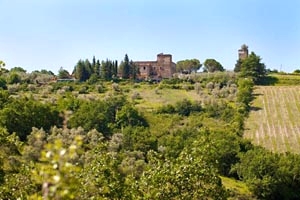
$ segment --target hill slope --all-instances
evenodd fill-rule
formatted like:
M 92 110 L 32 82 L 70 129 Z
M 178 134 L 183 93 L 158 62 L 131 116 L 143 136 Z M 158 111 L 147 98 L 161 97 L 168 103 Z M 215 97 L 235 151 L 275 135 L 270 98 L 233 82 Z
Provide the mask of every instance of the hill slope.
M 300 153 L 300 86 L 259 86 L 254 89 L 255 100 L 253 101 L 252 110 L 250 113 L 245 125 L 246 131 L 245 129 L 244 137 L 251 139 L 254 143 L 265 147 L 275 152 L 284 152 L 288 151 L 296 153 Z

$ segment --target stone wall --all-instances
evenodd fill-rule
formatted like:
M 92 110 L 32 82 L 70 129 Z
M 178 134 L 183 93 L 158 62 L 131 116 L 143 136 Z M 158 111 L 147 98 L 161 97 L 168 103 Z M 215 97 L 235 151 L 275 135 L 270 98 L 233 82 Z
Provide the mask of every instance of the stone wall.
M 173 55 L 161 53 L 157 55 L 157 60 L 155 61 L 138 61 L 134 62 L 139 68 L 140 75 L 139 76 L 140 79 L 152 79 L 159 80 L 163 78 L 171 78 L 175 72 L 176 68 L 176 64 L 172 61 L 172 56 Z
M 248 46 L 244 44 L 244 45 L 241 46 L 241 49 L 238 50 L 238 55 L 239 59 L 241 59 L 242 60 L 247 58 L 248 56 Z

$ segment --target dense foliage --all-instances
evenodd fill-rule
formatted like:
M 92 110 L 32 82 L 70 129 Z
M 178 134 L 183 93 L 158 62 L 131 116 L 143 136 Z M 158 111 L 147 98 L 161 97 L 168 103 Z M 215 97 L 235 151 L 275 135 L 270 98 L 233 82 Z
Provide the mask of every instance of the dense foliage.
M 185 59 L 187 60 L 182 60 L 177 62 L 176 65 L 176 71 L 178 72 L 187 73 L 196 72 L 200 69 L 202 65 L 198 59 Z
M 206 59 L 204 63 L 204 71 L 210 72 L 221 71 L 225 71 L 224 67 L 220 64 L 222 63 L 220 63 L 214 59 Z
M 53 126 L 57 125 L 57 126 L 61 125 L 62 121 L 60 115 L 59 117 L 59 112 L 52 108 L 51 109 L 51 105 L 39 102 L 34 101 L 34 99 L 30 98 L 22 98 L 18 99 L 7 99 L 8 102 L 3 102 L 4 105 L 0 112 L 0 123 L 2 127 L 6 127 L 10 133 L 16 133 L 16 135 L 20 137 L 21 140 L 26 140 L 27 135 L 30 134 L 32 127 L 42 128 L 48 130 Z
M 235 72 L 239 72 L 241 77 L 246 78 L 250 78 L 257 84 L 262 82 L 266 75 L 267 71 L 265 66 L 264 63 L 261 62 L 261 58 L 258 56 L 253 52 L 251 52 L 251 53 L 247 58 L 242 60 L 238 60 L 236 66 L 234 70 Z
M 300 181 L 299 176 L 300 156 L 291 153 L 277 154 L 253 145 L 242 137 L 245 118 L 251 109 L 252 91 L 255 83 L 254 79 L 227 72 L 191 74 L 156 83 L 134 83 L 130 81 L 114 79 L 116 63 L 108 60 L 101 63 L 93 57 L 93 61 L 79 61 L 74 71 L 82 82 L 51 82 L 53 74 L 47 71 L 35 72 L 30 75 L 18 68 L 1 76 L 5 81 L 0 93 L 0 199 L 183 199 L 256 199 L 300 199 L 299 189 Z M 252 194 L 240 194 L 222 183 L 221 175 L 242 181 L 248 185 Z M 125 57 L 121 70 L 124 78 L 133 78 L 135 73 L 133 64 Z M 180 98 L 174 97 L 172 92 L 181 93 Z M 20 79 L 14 79 L 14 72 Z M 61 75 L 68 75 L 64 70 Z

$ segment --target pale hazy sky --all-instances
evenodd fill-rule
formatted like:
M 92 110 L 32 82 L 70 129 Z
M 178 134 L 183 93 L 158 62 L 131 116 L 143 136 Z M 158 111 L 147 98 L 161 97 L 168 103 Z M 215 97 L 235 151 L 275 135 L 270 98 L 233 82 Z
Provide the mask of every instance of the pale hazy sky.
M 162 52 L 172 54 L 175 62 L 184 59 L 198 58 L 202 64 L 206 58 L 216 58 L 227 70 L 233 70 L 237 57 L 237 51 L 243 43 L 249 45 L 249 50 L 254 52 L 261 57 L 267 68 L 291 72 L 300 68 L 300 0 L 180 0 L 72 0 L 0 0 L 0 59 L 6 63 L 8 68 L 19 66 L 29 71 L 44 69 L 50 70 L 57 74 L 60 67 L 72 71 L 78 60 L 87 58 L 91 60 L 94 55 L 101 60 L 110 59 L 122 60 L 127 52 L 131 60 L 155 60 L 157 54 Z

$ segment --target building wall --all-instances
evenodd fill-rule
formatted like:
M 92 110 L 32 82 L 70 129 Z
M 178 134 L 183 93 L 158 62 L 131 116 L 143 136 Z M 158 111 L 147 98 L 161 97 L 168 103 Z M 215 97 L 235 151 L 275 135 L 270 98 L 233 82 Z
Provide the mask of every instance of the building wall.
M 145 79 L 149 78 L 159 80 L 163 78 L 171 78 L 173 74 L 174 74 L 176 69 L 176 65 L 172 60 L 172 55 L 168 54 L 162 54 L 162 53 L 157 55 L 157 60 L 155 61 L 138 61 L 134 62 L 139 68 L 140 75 L 139 76 L 140 79 Z
M 133 63 L 139 67 L 139 77 L 140 79 L 144 79 L 148 78 L 152 73 L 153 75 L 153 66 L 155 69 L 156 62 L 154 61 L 137 61 L 139 62 L 135 62 Z
M 248 56 L 248 46 L 246 46 L 245 44 L 240 47 L 242 48 L 238 50 L 238 55 L 240 60 L 241 59 L 242 60 L 247 58 Z

